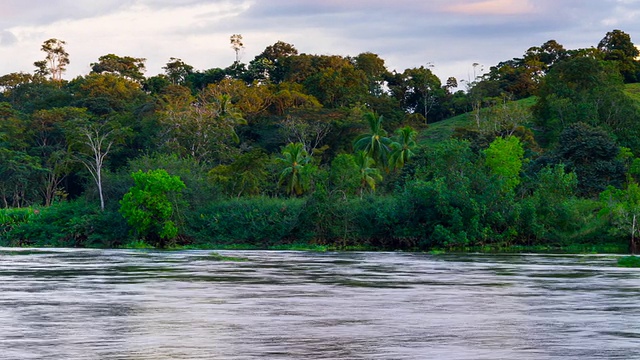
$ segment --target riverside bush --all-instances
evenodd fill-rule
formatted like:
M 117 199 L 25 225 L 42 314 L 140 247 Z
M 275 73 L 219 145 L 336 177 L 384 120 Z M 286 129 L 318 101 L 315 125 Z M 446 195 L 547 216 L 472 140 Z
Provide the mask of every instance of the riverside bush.
M 7 241 L 7 234 L 11 232 L 14 228 L 28 222 L 35 216 L 39 213 L 39 210 L 35 210 L 31 208 L 7 208 L 3 209 L 0 209 L 0 239 L 3 243 Z
M 305 237 L 300 233 L 299 222 L 300 215 L 304 210 L 305 200 L 296 198 L 288 199 L 283 199 L 263 197 L 253 197 L 249 198 L 240 198 L 212 203 L 196 211 L 191 212 L 186 219 L 186 235 L 193 238 L 196 245 L 204 245 L 211 243 L 218 245 L 227 245 L 237 243 L 242 243 L 262 247 L 290 243 Z
M 2 245 L 9 246 L 59 247 L 116 247 L 126 241 L 128 229 L 124 220 L 117 212 L 107 209 L 102 212 L 96 204 L 89 203 L 82 199 L 74 201 L 58 203 L 42 209 L 40 213 L 31 215 L 28 220 L 16 225 L 2 237 Z
M 640 268 L 640 257 L 636 256 L 627 256 L 619 258 L 617 263 L 619 267 L 625 267 Z

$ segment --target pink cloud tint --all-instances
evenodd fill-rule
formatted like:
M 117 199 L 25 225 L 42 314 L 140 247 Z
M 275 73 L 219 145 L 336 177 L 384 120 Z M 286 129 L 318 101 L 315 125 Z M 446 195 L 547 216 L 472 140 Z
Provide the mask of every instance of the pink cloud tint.
M 450 12 L 461 14 L 490 15 L 517 15 L 531 13 L 535 11 L 534 6 L 527 0 L 488 0 L 484 1 L 468 1 L 460 2 L 454 5 L 445 6 L 444 10 Z

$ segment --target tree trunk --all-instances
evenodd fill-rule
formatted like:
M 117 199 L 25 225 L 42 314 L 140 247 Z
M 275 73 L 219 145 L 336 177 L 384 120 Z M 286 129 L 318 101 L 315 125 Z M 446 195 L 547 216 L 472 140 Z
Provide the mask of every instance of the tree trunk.
M 636 227 L 636 216 L 634 213 L 632 224 L 632 228 L 631 239 L 630 243 L 629 250 L 632 255 L 635 255 L 637 252 L 637 246 L 635 237 Z
M 100 199 L 101 211 L 104 211 L 105 205 L 105 203 L 103 193 L 102 184 L 101 173 L 100 169 L 98 169 L 97 184 L 99 195 Z

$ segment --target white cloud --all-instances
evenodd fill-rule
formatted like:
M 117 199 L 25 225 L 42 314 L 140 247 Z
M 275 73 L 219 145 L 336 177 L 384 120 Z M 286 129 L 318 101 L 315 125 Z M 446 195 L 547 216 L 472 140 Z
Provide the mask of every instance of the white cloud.
M 17 42 L 17 38 L 16 37 L 12 32 L 8 31 L 3 31 L 1 32 L 0 33 L 0 45 L 2 46 L 6 46 L 11 45 Z

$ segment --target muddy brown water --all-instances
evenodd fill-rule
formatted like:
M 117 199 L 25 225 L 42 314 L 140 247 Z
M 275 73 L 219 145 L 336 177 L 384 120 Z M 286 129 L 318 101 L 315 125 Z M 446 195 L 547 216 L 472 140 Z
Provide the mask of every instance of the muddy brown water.
M 122 250 L 0 249 L 0 359 L 133 359 L 424 359 L 640 359 L 640 269 L 617 269 L 615 256 L 495 255 L 435 255 L 404 253 L 335 253 L 247 251 L 218 251 L 223 255 L 241 258 L 246 261 L 220 261 L 208 251 L 161 252 Z

